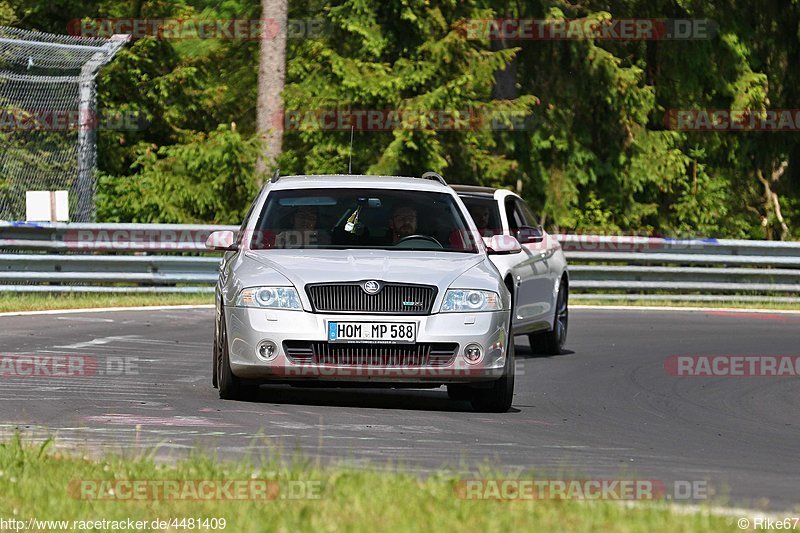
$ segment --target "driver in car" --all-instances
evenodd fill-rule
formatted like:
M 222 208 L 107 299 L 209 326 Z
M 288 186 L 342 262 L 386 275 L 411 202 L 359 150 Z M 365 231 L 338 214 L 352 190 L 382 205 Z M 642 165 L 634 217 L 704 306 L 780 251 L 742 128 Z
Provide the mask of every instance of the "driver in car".
M 393 210 L 389 223 L 389 226 L 392 233 L 392 242 L 395 244 L 402 239 L 412 235 L 417 234 L 417 212 L 415 208 L 411 206 L 406 205 L 397 207 Z

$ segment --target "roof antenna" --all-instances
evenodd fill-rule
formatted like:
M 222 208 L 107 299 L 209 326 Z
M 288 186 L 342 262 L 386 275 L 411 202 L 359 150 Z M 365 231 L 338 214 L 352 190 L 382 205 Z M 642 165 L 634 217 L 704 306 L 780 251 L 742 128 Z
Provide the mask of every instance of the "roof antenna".
M 354 125 L 351 124 L 350 148 L 349 151 L 349 161 L 348 174 L 352 175 L 352 151 L 353 141 L 354 129 Z

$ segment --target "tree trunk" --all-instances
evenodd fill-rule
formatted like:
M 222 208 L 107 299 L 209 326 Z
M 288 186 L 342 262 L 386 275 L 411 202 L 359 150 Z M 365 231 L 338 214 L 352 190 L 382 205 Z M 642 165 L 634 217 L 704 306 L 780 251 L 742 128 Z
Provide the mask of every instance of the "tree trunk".
M 512 100 L 518 98 L 519 92 L 517 87 L 518 75 L 518 60 L 516 57 L 503 69 L 495 72 L 495 81 L 492 92 L 492 98 L 500 100 Z M 506 40 L 492 40 L 489 48 L 493 51 L 497 51 L 512 47 Z
M 770 224 L 769 219 L 769 212 L 773 211 L 781 229 L 779 239 L 784 241 L 789 234 L 788 225 L 783 217 L 778 194 L 773 189 L 770 183 L 777 183 L 783 175 L 788 166 L 788 160 L 784 160 L 776 167 L 774 167 L 769 180 L 763 175 L 761 169 L 757 169 L 756 176 L 764 187 L 764 215 L 762 219 L 762 226 L 765 231 L 765 238 L 768 240 L 773 240 L 773 229 Z
M 262 0 L 262 29 L 259 60 L 256 129 L 264 144 L 262 152 L 256 163 L 256 171 L 260 182 L 265 181 L 265 174 L 271 166 L 275 166 L 277 157 L 281 154 L 283 127 L 283 107 L 281 95 L 285 82 L 288 0 Z

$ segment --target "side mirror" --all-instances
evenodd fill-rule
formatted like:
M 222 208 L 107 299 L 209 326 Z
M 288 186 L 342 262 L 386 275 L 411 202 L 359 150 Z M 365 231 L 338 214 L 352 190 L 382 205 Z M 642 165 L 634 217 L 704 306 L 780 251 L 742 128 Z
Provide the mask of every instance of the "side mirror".
M 494 235 L 486 241 L 488 253 L 492 255 L 500 255 L 520 253 L 521 251 L 521 247 L 519 242 L 515 237 L 506 235 Z
M 519 242 L 523 244 L 534 243 L 539 243 L 543 241 L 544 237 L 544 231 L 542 226 L 535 227 L 523 226 L 516 232 L 516 237 Z
M 210 234 L 205 243 L 206 248 L 213 250 L 224 251 L 232 251 L 238 248 L 237 244 L 233 241 L 235 241 L 234 231 L 229 230 L 214 231 Z

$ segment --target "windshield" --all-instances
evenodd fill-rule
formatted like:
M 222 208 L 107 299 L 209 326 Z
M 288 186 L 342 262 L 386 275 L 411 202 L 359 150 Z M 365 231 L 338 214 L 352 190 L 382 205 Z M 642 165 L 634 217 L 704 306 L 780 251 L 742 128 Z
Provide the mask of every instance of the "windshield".
M 450 194 L 434 192 L 375 189 L 298 189 L 270 192 L 257 221 L 250 245 L 252 249 L 293 248 L 333 249 L 356 248 L 404 250 L 426 250 L 477 253 L 477 248 L 464 216 L 454 198 Z

